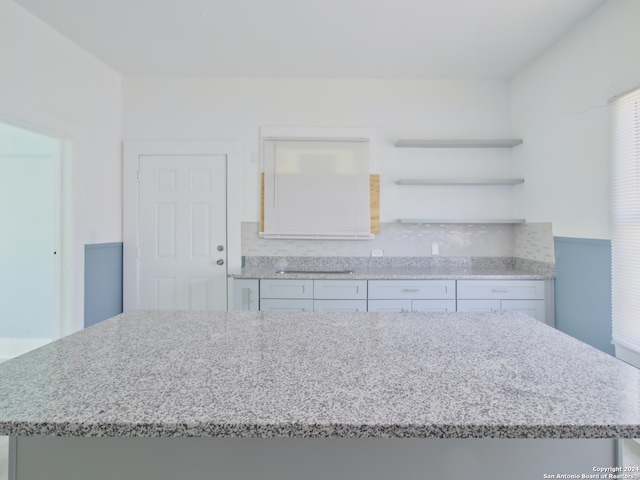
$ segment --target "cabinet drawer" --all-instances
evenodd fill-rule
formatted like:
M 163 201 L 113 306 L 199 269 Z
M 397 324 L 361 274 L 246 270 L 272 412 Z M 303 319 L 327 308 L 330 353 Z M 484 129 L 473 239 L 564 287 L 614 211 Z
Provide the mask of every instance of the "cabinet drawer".
M 411 311 L 412 306 L 411 304 L 411 300 L 368 300 L 368 312 L 407 312 Z
M 480 313 L 501 312 L 501 301 L 498 299 L 494 299 L 490 300 L 457 300 L 457 312 L 476 312 Z
M 261 299 L 260 304 L 260 311 L 283 311 L 300 312 L 313 311 L 313 299 Z
M 327 312 L 367 312 L 367 300 L 340 299 L 336 300 L 322 299 L 320 300 L 314 300 L 314 311 Z
M 369 292 L 368 299 L 455 299 L 455 280 L 449 280 L 370 280 L 368 287 Z
M 367 280 L 314 280 L 314 299 L 367 299 Z
M 412 311 L 419 312 L 456 312 L 456 301 L 453 299 L 444 299 L 442 300 L 412 300 Z
M 502 311 L 520 312 L 528 315 L 542 322 L 546 322 L 545 308 L 545 304 L 544 300 L 502 300 L 501 305 Z
M 457 283 L 457 299 L 544 299 L 545 285 L 544 281 L 518 280 L 459 280 Z
M 313 280 L 268 279 L 260 281 L 260 299 L 293 299 L 300 298 L 313 299 Z

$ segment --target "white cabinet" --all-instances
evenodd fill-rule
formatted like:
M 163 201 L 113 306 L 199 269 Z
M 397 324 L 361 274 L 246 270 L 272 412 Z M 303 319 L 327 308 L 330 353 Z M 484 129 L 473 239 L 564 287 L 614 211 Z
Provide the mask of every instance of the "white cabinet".
M 368 311 L 455 311 L 456 305 L 455 280 L 369 280 Z
M 501 300 L 501 311 L 521 312 L 531 316 L 543 322 L 547 321 L 545 310 L 546 304 L 544 300 Z
M 300 312 L 313 311 L 313 299 L 260 299 L 260 311 L 283 311 Z
M 265 279 L 260 281 L 260 299 L 313 299 L 313 280 L 283 279 Z
M 234 310 L 246 310 L 255 311 L 259 310 L 259 280 L 255 279 L 235 279 L 233 283 L 233 296 L 234 300 L 233 305 Z
M 308 280 L 286 279 L 266 279 L 260 281 L 260 310 L 267 311 L 341 311 L 345 312 L 366 311 L 367 307 L 367 280 Z
M 314 280 L 314 299 L 367 299 L 367 280 Z
M 313 307 L 314 311 L 327 312 L 367 312 L 367 300 L 338 299 L 334 300 L 328 299 L 318 299 L 313 301 Z
M 489 312 L 512 311 L 525 313 L 541 321 L 546 323 L 545 280 L 458 280 L 457 285 L 457 310 L 464 312 Z
M 333 312 L 348 312 L 367 311 L 367 280 L 314 280 L 314 311 Z
M 265 279 L 260 281 L 260 310 L 265 311 L 313 311 L 313 280 L 281 279 Z
M 377 299 L 368 300 L 368 311 L 375 312 L 408 312 L 412 311 L 412 301 L 410 300 Z
M 318 279 L 234 279 L 234 309 L 239 310 L 287 311 L 353 312 L 361 311 L 384 312 L 492 312 L 509 311 L 522 312 L 553 326 L 552 290 L 548 282 L 543 280 L 381 280 Z

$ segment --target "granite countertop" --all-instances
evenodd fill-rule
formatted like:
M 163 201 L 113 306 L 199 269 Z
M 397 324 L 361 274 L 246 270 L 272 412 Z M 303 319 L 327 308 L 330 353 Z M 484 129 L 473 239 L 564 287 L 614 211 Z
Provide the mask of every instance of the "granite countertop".
M 440 279 L 492 279 L 515 280 L 545 280 L 554 278 L 555 265 L 547 263 L 508 257 L 291 257 L 246 257 L 243 268 L 239 271 L 231 272 L 229 276 L 233 278 L 274 279 L 359 279 L 366 280 L 387 279 L 391 280 Z M 349 271 L 352 273 L 317 273 L 327 271 Z M 287 273 L 293 270 L 297 273 Z
M 545 438 L 640 438 L 640 371 L 522 314 L 422 313 L 325 313 L 136 311 L 125 313 L 0 365 L 0 435 L 194 437 L 288 437 Z
M 389 267 L 385 268 L 367 267 L 357 267 L 352 269 L 344 268 L 352 273 L 320 273 L 316 270 L 303 273 L 280 273 L 284 269 L 271 266 L 249 266 L 229 276 L 234 278 L 269 279 L 339 279 L 384 280 L 406 280 L 451 279 L 455 280 L 478 279 L 525 280 L 544 280 L 554 278 L 550 274 L 533 272 L 528 270 L 510 267 L 464 267 L 458 266 L 418 267 Z

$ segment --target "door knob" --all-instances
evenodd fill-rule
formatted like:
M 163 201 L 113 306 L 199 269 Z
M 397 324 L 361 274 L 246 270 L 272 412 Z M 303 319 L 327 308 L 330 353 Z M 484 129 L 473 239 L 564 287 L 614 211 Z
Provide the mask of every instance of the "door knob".
M 218 251 L 222 251 L 224 250 L 224 246 L 222 245 L 218 245 L 217 248 Z
M 219 259 L 216 261 L 217 265 L 222 265 L 224 264 L 224 260 L 223 259 Z

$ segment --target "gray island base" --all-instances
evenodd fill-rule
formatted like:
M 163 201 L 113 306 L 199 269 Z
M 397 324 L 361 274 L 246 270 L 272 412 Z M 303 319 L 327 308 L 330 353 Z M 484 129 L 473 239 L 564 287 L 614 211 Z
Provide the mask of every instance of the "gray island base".
M 615 468 L 615 439 L 640 437 L 640 371 L 524 315 L 515 313 L 473 314 L 387 313 L 161 312 L 128 312 L 0 365 L 0 435 L 11 435 L 13 473 L 17 480 L 48 479 L 301 479 L 341 478 L 350 479 L 426 478 L 525 479 L 588 477 Z

